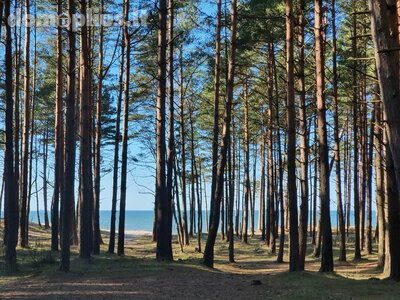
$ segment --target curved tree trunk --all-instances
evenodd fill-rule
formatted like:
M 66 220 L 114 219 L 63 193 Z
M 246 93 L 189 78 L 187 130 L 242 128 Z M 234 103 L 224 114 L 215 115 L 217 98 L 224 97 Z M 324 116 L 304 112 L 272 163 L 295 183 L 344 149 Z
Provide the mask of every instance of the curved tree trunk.
M 211 209 L 213 210 L 213 216 L 210 223 L 210 227 L 204 254 L 203 264 L 210 267 L 213 267 L 214 261 L 214 247 L 219 225 L 220 210 L 223 188 L 224 173 L 227 160 L 227 154 L 230 143 L 230 137 L 233 97 L 233 93 L 235 74 L 236 48 L 237 11 L 237 0 L 232 0 L 231 5 L 231 29 L 230 52 L 228 71 L 227 92 L 227 100 L 225 104 L 225 110 L 222 139 L 222 145 L 220 151 L 220 163 L 218 164 L 215 189 L 211 194 L 213 206 Z

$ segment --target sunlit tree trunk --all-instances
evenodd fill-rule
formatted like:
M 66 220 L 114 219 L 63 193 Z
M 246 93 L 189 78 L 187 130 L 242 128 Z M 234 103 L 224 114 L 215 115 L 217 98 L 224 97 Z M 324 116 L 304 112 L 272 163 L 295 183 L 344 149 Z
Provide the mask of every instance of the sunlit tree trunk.
M 174 49 L 173 45 L 174 39 L 174 4 L 173 0 L 169 0 L 168 15 L 168 48 L 167 46 L 168 54 L 168 141 L 167 164 L 167 194 L 170 199 L 173 199 L 173 179 L 174 167 L 175 155 L 174 116 Z
M 374 104 L 375 119 L 376 123 L 375 130 L 375 138 L 374 142 L 375 146 L 375 164 L 376 182 L 375 191 L 376 193 L 375 198 L 376 198 L 378 230 L 378 267 L 383 268 L 385 259 L 385 233 L 384 210 L 384 189 L 383 182 L 384 176 L 382 159 L 383 151 L 382 147 L 383 141 L 381 126 L 383 126 L 381 120 L 381 103 L 377 100 Z
M 249 170 L 250 157 L 249 150 L 249 140 L 248 107 L 248 93 L 247 78 L 247 74 L 245 74 L 246 78 L 245 79 L 243 101 L 243 109 L 244 121 L 243 125 L 244 137 L 243 143 L 244 147 L 244 184 L 245 194 L 244 199 L 243 222 L 242 226 L 243 228 L 243 234 L 242 238 L 245 243 L 249 242 L 248 241 L 248 230 L 249 208 L 249 203 L 251 200 L 250 177 Z
M 333 262 L 332 239 L 330 212 L 330 204 L 329 171 L 329 163 L 327 134 L 326 115 L 325 98 L 324 91 L 325 87 L 324 58 L 323 24 L 323 0 L 315 0 L 315 29 L 314 29 L 316 44 L 315 42 L 316 71 L 317 104 L 318 122 L 319 154 L 320 166 L 319 164 L 320 174 L 320 190 L 321 212 L 322 254 L 320 272 L 328 272 L 333 271 Z
M 156 180 L 157 210 L 157 223 L 156 230 L 157 239 L 156 258 L 159 260 L 173 260 L 172 247 L 172 220 L 171 222 L 172 214 L 171 199 L 167 193 L 166 182 L 166 141 L 165 137 L 166 95 L 166 82 L 167 60 L 166 56 L 167 50 L 167 16 L 168 12 L 166 0 L 159 0 L 159 10 L 158 45 L 158 84 L 156 110 L 156 159 L 157 169 Z

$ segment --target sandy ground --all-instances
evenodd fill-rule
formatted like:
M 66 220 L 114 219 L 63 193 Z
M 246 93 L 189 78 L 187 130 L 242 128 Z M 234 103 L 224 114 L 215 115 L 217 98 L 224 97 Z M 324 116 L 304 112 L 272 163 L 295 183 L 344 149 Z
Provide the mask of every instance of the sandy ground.
M 21 299 L 183 299 L 301 299 L 374 299 L 376 294 L 382 296 L 389 288 L 399 296 L 400 290 L 397 284 L 393 287 L 391 282 L 378 280 L 380 273 L 376 268 L 376 254 L 359 262 L 340 263 L 336 262 L 335 274 L 322 275 L 317 272 L 320 262 L 310 254 L 307 258 L 306 268 L 308 272 L 288 274 L 288 263 L 279 264 L 275 262 L 276 256 L 269 253 L 264 243 L 257 237 L 251 238 L 249 244 L 245 245 L 239 241 L 236 242 L 236 263 L 227 263 L 228 244 L 219 238 L 216 249 L 216 269 L 211 269 L 201 266 L 201 254 L 196 251 L 195 240 L 181 252 L 178 243 L 173 244 L 175 263 L 158 262 L 154 260 L 155 246 L 148 234 L 137 232 L 127 232 L 126 255 L 122 257 L 103 253 L 89 261 L 81 260 L 75 253 L 71 261 L 71 271 L 68 275 L 57 270 L 57 261 L 50 264 L 43 263 L 37 266 L 23 260 L 24 256 L 28 261 L 39 250 L 20 250 L 20 272 L 13 276 L 0 276 L 0 298 Z M 31 243 L 39 249 L 47 247 L 48 232 L 38 229 L 32 231 Z M 378 282 L 370 292 L 367 288 L 374 282 Z M 381 298 L 392 299 L 389 294 Z M 103 236 L 104 241 L 107 242 L 107 236 Z M 106 250 L 106 244 L 101 250 Z M 74 246 L 73 251 L 78 251 Z

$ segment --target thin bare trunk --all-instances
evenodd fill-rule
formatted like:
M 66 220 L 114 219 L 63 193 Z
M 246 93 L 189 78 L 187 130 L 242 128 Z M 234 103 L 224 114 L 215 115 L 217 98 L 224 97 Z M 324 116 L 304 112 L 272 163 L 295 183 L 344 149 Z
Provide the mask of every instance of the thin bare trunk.
M 129 0 L 124 0 L 124 18 L 125 24 L 123 27 L 123 40 L 124 46 L 126 50 L 125 59 L 125 67 L 124 86 L 123 90 L 124 98 L 123 124 L 122 145 L 121 179 L 120 196 L 119 218 L 118 241 L 118 245 L 117 252 L 119 256 L 124 255 L 125 231 L 125 220 L 126 198 L 127 165 L 128 147 L 129 106 L 129 97 L 130 75 L 130 52 L 131 48 L 130 41 L 130 36 L 128 31 L 128 27 L 127 23 L 129 19 Z
M 104 32 L 104 28 L 102 24 L 100 24 L 99 31 L 99 47 L 98 70 L 97 100 L 96 105 L 95 151 L 94 160 L 94 200 L 93 223 L 93 254 L 100 254 L 100 245 L 102 241 L 100 229 L 100 200 L 101 168 L 101 139 L 102 125 L 101 121 L 102 115 L 102 104 L 103 82 L 103 50 Z M 100 14 L 103 15 L 104 13 L 104 0 L 100 1 Z
M 296 122 L 295 101 L 294 78 L 294 54 L 293 27 L 293 0 L 286 0 L 286 60 L 287 82 L 287 130 L 288 134 L 287 157 L 288 179 L 287 177 L 288 191 L 289 225 L 290 253 L 290 260 L 289 271 L 295 271 L 299 270 L 299 247 L 298 224 L 297 198 L 296 177 Z
M 118 191 L 118 179 L 119 153 L 120 137 L 121 113 L 122 99 L 123 89 L 125 54 L 125 45 L 123 40 L 121 46 L 121 53 L 119 73 L 119 83 L 117 108 L 115 128 L 114 148 L 113 169 L 113 177 L 112 200 L 111 218 L 110 231 L 108 253 L 114 253 L 115 249 L 115 242 L 116 220 L 117 197 Z
M 336 176 L 336 196 L 339 230 L 338 235 L 340 235 L 340 246 L 339 261 L 346 261 L 346 247 L 345 224 L 343 211 L 342 198 L 341 169 L 340 145 L 339 130 L 339 123 L 338 100 L 338 91 L 337 68 L 337 52 L 336 29 L 336 15 L 335 0 L 332 0 L 332 23 L 333 45 L 332 51 L 333 67 L 333 77 L 332 82 L 333 88 L 334 122 L 334 138 L 335 142 L 334 149 L 335 166 Z
M 21 247 L 28 247 L 28 229 L 29 223 L 27 217 L 28 193 L 28 174 L 29 144 L 30 122 L 30 48 L 30 22 L 28 18 L 26 18 L 25 29 L 24 61 L 24 112 L 23 145 L 21 172 L 21 191 L 20 224 L 20 238 L 19 242 Z M 25 13 L 30 15 L 30 0 L 25 0 Z
M 220 162 L 217 168 L 216 184 L 215 189 L 212 193 L 213 213 L 212 222 L 210 222 L 210 228 L 205 250 L 203 264 L 210 267 L 213 267 L 214 261 L 214 249 L 215 241 L 218 230 L 220 214 L 220 210 L 223 188 L 224 173 L 226 165 L 228 148 L 230 144 L 230 135 L 233 100 L 233 94 L 235 74 L 236 48 L 237 11 L 237 0 L 232 0 L 231 5 L 231 29 L 230 52 L 228 71 L 227 92 L 227 100 L 225 104 L 225 111 L 222 138 L 222 144 L 220 154 Z

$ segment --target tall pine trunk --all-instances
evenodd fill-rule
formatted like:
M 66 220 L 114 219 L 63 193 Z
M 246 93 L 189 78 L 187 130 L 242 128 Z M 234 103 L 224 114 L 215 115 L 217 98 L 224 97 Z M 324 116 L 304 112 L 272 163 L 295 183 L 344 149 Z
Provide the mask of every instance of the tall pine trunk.
M 336 178 L 336 196 L 337 210 L 339 226 L 340 244 L 339 261 L 346 261 L 346 246 L 345 223 L 344 219 L 342 199 L 341 168 L 340 146 L 339 129 L 338 95 L 337 63 L 337 52 L 336 29 L 336 10 L 335 5 L 336 1 L 332 0 L 332 32 L 333 36 L 332 59 L 333 63 L 332 70 L 333 76 L 332 80 L 333 90 L 334 121 L 334 141 L 335 139 L 334 151 Z
M 102 104 L 103 82 L 103 50 L 104 32 L 104 28 L 102 24 L 100 24 L 99 31 L 99 47 L 98 70 L 98 80 L 97 93 L 96 114 L 95 143 L 94 168 L 94 200 L 93 223 L 93 254 L 98 255 L 100 252 L 100 245 L 102 241 L 101 237 L 100 226 L 100 198 L 101 164 L 101 139 L 102 125 L 101 121 L 102 115 Z M 102 0 L 100 4 L 100 14 L 104 14 L 104 0 Z
M 306 20 L 305 21 L 306 9 L 305 1 L 301 0 L 299 3 L 300 8 L 299 17 L 298 52 L 299 50 L 299 71 L 298 86 L 300 95 L 299 96 L 299 119 L 300 151 L 301 173 L 300 179 L 301 191 L 301 198 L 299 222 L 299 237 L 300 243 L 299 264 L 300 269 L 304 270 L 306 252 L 307 242 L 308 208 L 309 189 L 308 184 L 308 155 L 309 150 L 308 139 L 307 116 L 305 80 L 304 68 L 305 66 L 304 40 L 305 34 L 304 32 Z
M 129 7 L 130 1 L 126 0 L 124 2 L 124 21 L 123 32 L 124 46 L 126 50 L 125 61 L 124 92 L 123 90 L 124 98 L 123 127 L 122 142 L 122 151 L 121 174 L 120 200 L 119 217 L 118 241 L 118 245 L 117 252 L 119 256 L 124 255 L 125 231 L 125 220 L 126 198 L 127 165 L 128 147 L 128 131 L 129 109 L 129 97 L 130 75 L 130 52 L 131 48 L 127 22 L 128 22 L 129 18 Z
M 184 107 L 183 82 L 183 53 L 182 45 L 180 45 L 179 50 L 179 66 L 180 74 L 179 78 L 180 82 L 179 87 L 180 109 L 180 143 L 181 163 L 182 167 L 181 174 L 181 182 L 182 182 L 181 186 L 182 194 L 182 213 L 183 239 L 185 245 L 189 245 L 188 223 L 187 218 L 187 208 L 186 185 L 186 154 L 185 139 L 186 134 L 184 116 L 185 111 Z
M 52 230 L 52 240 L 51 247 L 53 251 L 58 251 L 59 218 L 59 203 L 60 195 L 63 192 L 61 188 L 63 179 L 64 166 L 63 159 L 64 146 L 63 137 L 63 85 L 63 74 L 62 33 L 62 29 L 59 25 L 57 28 L 57 39 L 56 43 L 57 55 L 56 94 L 55 121 L 55 157 L 54 180 L 54 194 L 52 202 L 52 212 L 51 216 Z M 57 10 L 58 14 L 62 14 L 62 2 L 59 0 L 57 3 Z M 63 204 L 61 204 L 61 210 L 63 210 Z
M 330 198 L 329 175 L 329 163 L 327 133 L 325 100 L 324 89 L 325 89 L 324 54 L 323 23 L 323 0 L 315 0 L 315 29 L 314 29 L 316 44 L 315 50 L 316 66 L 316 83 L 318 123 L 319 158 L 320 162 L 319 166 L 320 172 L 320 190 L 321 212 L 322 255 L 320 272 L 328 272 L 333 271 L 333 261 L 332 238 L 330 214 Z
M 116 118 L 115 129 L 114 146 L 113 169 L 113 175 L 112 198 L 111 218 L 110 223 L 110 233 L 109 240 L 108 253 L 114 253 L 115 249 L 115 242 L 116 220 L 117 197 L 118 191 L 118 177 L 119 155 L 121 115 L 121 111 L 122 101 L 124 73 L 125 53 L 125 43 L 123 40 L 121 43 L 121 53 L 119 73 L 119 86 L 118 93 Z
M 81 166 L 80 177 L 80 202 L 80 254 L 81 258 L 90 258 L 92 250 L 93 230 L 92 218 L 93 196 L 92 165 L 92 134 L 91 130 L 92 126 L 91 121 L 91 96 L 89 87 L 90 85 L 90 61 L 88 39 L 88 27 L 86 23 L 81 27 L 80 75 L 80 162 Z M 81 14 L 86 17 L 87 11 L 87 0 L 81 2 Z
M 353 178 L 354 182 L 353 186 L 354 190 L 354 206 L 355 246 L 354 259 L 356 260 L 361 259 L 360 238 L 360 210 L 359 187 L 359 157 L 358 134 L 358 99 L 357 92 L 357 64 L 354 59 L 353 66 L 352 76 L 353 94 L 353 137 L 354 143 L 353 148 L 354 152 L 353 159 L 354 164 L 353 167 Z M 356 16 L 354 13 L 352 23 L 352 33 L 354 37 L 357 35 L 357 29 Z M 357 57 L 357 43 L 355 37 L 352 40 L 352 53 L 353 57 Z
M 18 187 L 16 181 L 15 172 L 13 124 L 13 77 L 12 54 L 12 35 L 11 28 L 8 22 L 5 22 L 6 33 L 5 34 L 5 122 L 5 132 L 6 138 L 5 149 L 5 162 L 4 171 L 5 184 L 4 193 L 5 197 L 4 206 L 5 226 L 4 230 L 5 262 L 6 271 L 10 273 L 15 272 L 17 267 L 16 260 L 17 256 L 16 249 L 18 237 L 18 212 L 19 214 L 17 192 Z M 5 0 L 4 5 L 4 16 L 6 21 L 10 15 L 10 0 Z
M 243 126 L 244 138 L 243 142 L 244 148 L 244 192 L 245 193 L 244 198 L 243 223 L 242 225 L 243 229 L 243 234 L 242 238 L 245 243 L 249 242 L 248 241 L 248 231 L 249 209 L 249 203 L 251 199 L 250 176 L 249 171 L 250 158 L 249 149 L 249 127 L 248 120 L 249 116 L 248 111 L 248 91 L 247 78 L 247 74 L 245 74 L 245 82 L 243 90 L 244 90 L 243 101 L 243 109 L 244 121 Z
M 167 194 L 170 199 L 173 199 L 173 180 L 175 155 L 174 114 L 174 49 L 173 45 L 174 33 L 174 4 L 173 0 L 169 0 L 168 15 L 168 81 L 168 142 L 167 165 Z
M 24 57 L 24 117 L 23 140 L 23 147 L 21 173 L 21 196 L 20 219 L 20 247 L 28 247 L 28 228 L 29 224 L 27 216 L 28 196 L 28 171 L 29 145 L 30 123 L 30 54 L 30 28 L 31 24 L 27 17 L 25 25 L 25 34 Z M 25 0 L 25 13 L 30 15 L 30 0 Z
M 383 145 L 382 133 L 381 126 L 382 128 L 381 115 L 381 104 L 378 100 L 374 104 L 375 119 L 376 123 L 375 128 L 375 138 L 374 142 L 375 146 L 375 164 L 376 184 L 375 188 L 376 194 L 375 198 L 376 198 L 378 230 L 378 267 L 383 269 L 385 258 L 385 232 L 384 209 L 384 188 L 383 183 L 384 175 L 383 168 L 384 168 L 382 160 L 383 150 L 382 143 Z
M 227 94 L 227 100 L 225 104 L 225 110 L 222 137 L 222 143 L 220 151 L 220 162 L 218 165 L 217 170 L 215 190 L 211 191 L 211 194 L 213 206 L 211 208 L 213 211 L 210 221 L 209 235 L 208 236 L 203 259 L 203 264 L 212 268 L 214 264 L 214 247 L 219 225 L 220 213 L 220 208 L 223 192 L 223 186 L 224 174 L 227 161 L 227 156 L 228 148 L 230 145 L 230 135 L 233 100 L 234 81 L 235 77 L 236 47 L 237 14 L 237 0 L 232 0 L 231 5 L 231 29 L 230 52 L 228 67 Z
M 75 176 L 76 138 L 75 134 L 76 126 L 76 119 L 75 121 L 77 101 L 76 96 L 76 33 L 73 29 L 71 23 L 68 33 L 68 47 L 67 88 L 66 111 L 65 144 L 65 166 L 63 179 L 64 181 L 64 188 L 61 195 L 62 209 L 61 213 L 63 217 L 62 219 L 61 250 L 61 264 L 60 269 L 68 273 L 70 264 L 70 248 L 71 232 L 74 225 L 75 219 L 70 216 L 74 216 L 74 184 Z M 73 16 L 76 12 L 75 0 L 68 0 L 68 15 Z
M 400 91 L 399 82 L 399 53 L 397 50 L 399 43 L 398 18 L 399 18 L 396 7 L 396 1 L 390 0 L 386 1 L 382 0 L 373 1 L 369 0 L 369 7 L 371 11 L 371 28 L 375 49 L 375 54 L 378 78 L 380 87 L 380 94 L 383 104 L 387 125 L 387 135 L 388 145 L 386 145 L 386 152 L 387 172 L 390 172 L 386 178 L 386 184 L 390 185 L 390 181 L 397 180 L 393 184 L 387 199 L 388 221 L 388 228 L 384 229 L 389 233 L 386 238 L 385 275 L 396 280 L 400 279 L 400 261 L 398 255 L 400 246 L 399 229 L 398 219 L 399 221 L 398 193 L 400 185 L 399 165 L 400 155 L 400 144 L 399 140 L 400 132 L 400 122 L 398 117 L 400 113 L 400 107 L 398 103 Z
M 287 130 L 288 134 L 287 157 L 288 179 L 287 177 L 288 193 L 289 223 L 290 255 L 289 271 L 295 271 L 299 270 L 299 246 L 298 223 L 297 198 L 296 179 L 296 122 L 295 101 L 294 78 L 294 45 L 293 4 L 293 0 L 286 0 L 286 60 L 287 82 Z
M 273 133 L 274 129 L 273 126 L 274 110 L 273 87 L 273 60 L 275 59 L 274 54 L 274 47 L 272 41 L 268 45 L 268 87 L 267 91 L 268 101 L 268 108 L 267 112 L 268 116 L 268 130 L 267 134 L 268 144 L 267 154 L 268 168 L 268 175 L 267 179 L 268 187 L 267 191 L 268 199 L 267 203 L 268 207 L 267 222 L 268 222 L 267 226 L 269 227 L 269 241 L 268 241 L 271 253 L 276 253 L 276 246 L 275 239 L 276 241 L 275 218 L 275 207 L 274 178 L 274 174 L 273 139 Z
M 166 0 L 159 0 L 159 11 L 158 20 L 159 24 L 158 31 L 158 83 L 156 107 L 156 162 L 157 168 L 156 180 L 157 214 L 156 234 L 157 238 L 156 258 L 159 260 L 173 260 L 172 247 L 172 230 L 171 226 L 172 210 L 171 204 L 172 200 L 167 191 L 166 180 L 166 140 L 165 136 L 166 118 L 166 95 L 167 47 L 167 16 L 168 12 Z

